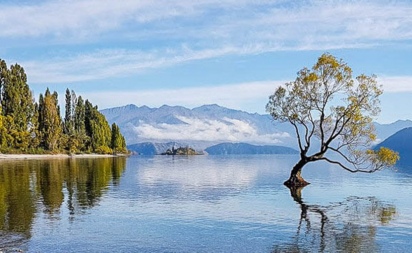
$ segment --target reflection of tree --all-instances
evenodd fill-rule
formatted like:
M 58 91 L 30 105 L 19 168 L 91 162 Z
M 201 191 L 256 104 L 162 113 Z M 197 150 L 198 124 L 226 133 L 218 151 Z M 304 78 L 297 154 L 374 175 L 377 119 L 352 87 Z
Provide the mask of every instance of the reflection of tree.
M 272 252 L 374 252 L 379 251 L 379 247 L 376 241 L 376 231 L 378 225 L 384 225 L 391 221 L 396 214 L 396 208 L 392 205 L 383 203 L 374 197 L 350 197 L 341 202 L 331 204 L 327 206 L 311 205 L 305 203 L 301 197 L 301 192 L 302 188 L 290 188 L 291 194 L 295 202 L 298 203 L 301 209 L 301 214 L 296 234 L 292 242 L 284 245 L 276 245 Z
M 44 206 L 46 207 L 46 213 L 52 214 L 60 209 L 60 207 L 64 200 L 63 190 L 64 174 L 64 169 L 60 165 L 62 161 L 60 160 L 52 160 L 48 161 L 41 161 L 39 168 L 35 171 L 37 172 L 38 188 L 41 194 Z
M 26 238 L 30 238 L 30 231 L 36 212 L 42 211 L 50 216 L 47 217 L 51 219 L 59 215 L 65 199 L 67 200 L 66 205 L 72 215 L 81 210 L 92 207 L 97 204 L 111 182 L 117 184 L 126 166 L 126 158 L 120 157 L 118 158 L 80 159 L 23 160 L 25 161 L 19 161 L 1 162 L 0 166 L 0 248 L 16 244 L 22 237 Z M 67 194 L 66 198 L 63 194 Z
M 71 189 L 67 190 L 76 192 L 76 197 L 80 207 L 85 208 L 94 206 L 99 200 L 102 195 L 107 189 L 108 185 L 112 180 L 114 184 L 118 183 L 119 178 L 125 167 L 125 158 L 120 158 L 114 159 L 108 158 L 110 159 L 89 159 L 73 160 L 71 166 Z
M 30 170 L 28 166 L 15 166 L 12 164 L 4 163 L 0 172 L 0 230 L 23 233 L 27 236 L 30 236 L 30 230 L 32 221 L 34 217 L 35 207 L 35 202 L 33 201 L 33 195 L 31 189 Z

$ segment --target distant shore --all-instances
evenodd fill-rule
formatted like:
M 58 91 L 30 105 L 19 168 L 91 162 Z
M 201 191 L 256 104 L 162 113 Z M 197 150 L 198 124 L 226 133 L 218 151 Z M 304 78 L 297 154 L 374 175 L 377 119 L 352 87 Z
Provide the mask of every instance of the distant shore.
M 122 154 L 117 155 L 105 154 L 75 154 L 71 155 L 67 154 L 0 154 L 0 160 L 11 160 L 32 159 L 54 159 L 75 158 L 97 158 L 110 157 L 127 156 L 125 155 L 120 155 Z

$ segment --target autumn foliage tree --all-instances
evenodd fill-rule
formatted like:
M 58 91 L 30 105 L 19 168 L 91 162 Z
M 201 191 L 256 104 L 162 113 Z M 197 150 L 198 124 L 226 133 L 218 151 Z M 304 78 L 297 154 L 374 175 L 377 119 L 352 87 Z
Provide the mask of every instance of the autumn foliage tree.
M 48 88 L 45 93 L 44 97 L 40 106 L 41 110 L 39 113 L 42 117 L 41 126 L 40 130 L 42 134 L 43 145 L 45 149 L 54 152 L 59 149 L 60 141 L 63 133 L 62 128 L 62 124 L 60 114 L 60 109 L 58 105 L 58 96 L 56 92 L 51 94 Z
M 325 161 L 337 165 L 350 172 L 365 172 L 370 173 L 394 165 L 399 158 L 398 154 L 386 148 L 375 151 L 369 149 L 376 139 L 372 119 L 380 112 L 379 97 L 382 93 L 382 89 L 378 84 L 375 76 L 361 75 L 353 79 L 351 68 L 344 62 L 327 53 L 322 55 L 312 69 L 304 68 L 298 72 L 296 80 L 279 87 L 275 91 L 270 97 L 266 109 L 274 119 L 280 122 L 289 122 L 295 131 L 300 152 L 300 159 L 291 171 L 290 177 L 284 184 L 290 187 L 300 187 L 308 184 L 301 176 L 302 169 L 306 164 L 317 161 Z

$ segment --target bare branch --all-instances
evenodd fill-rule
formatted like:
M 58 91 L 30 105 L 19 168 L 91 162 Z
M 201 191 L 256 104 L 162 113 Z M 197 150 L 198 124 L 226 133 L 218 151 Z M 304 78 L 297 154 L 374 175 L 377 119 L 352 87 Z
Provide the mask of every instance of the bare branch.
M 362 172 L 363 173 L 372 173 L 380 170 L 384 167 L 382 166 L 377 166 L 373 168 L 368 170 L 369 169 L 363 168 L 357 168 L 357 166 L 355 166 L 355 169 L 352 169 L 347 166 L 346 166 L 342 163 L 338 161 L 332 160 L 326 157 L 323 157 L 317 160 L 324 160 L 330 163 L 338 165 L 342 168 L 352 173 Z
M 354 160 L 349 158 L 349 157 L 339 150 L 332 147 L 329 147 L 329 150 L 333 151 L 340 155 L 343 158 L 349 163 L 350 163 L 354 164 Z
M 304 150 L 302 146 L 300 134 L 297 126 L 295 122 L 291 120 L 289 122 L 294 126 L 296 135 L 298 140 L 298 144 L 301 152 L 305 151 Z
M 308 119 L 309 117 L 309 122 L 311 123 L 312 127 L 310 132 L 309 135 L 306 136 L 306 141 L 307 145 L 306 146 L 306 150 L 309 150 L 310 146 L 311 139 L 315 131 L 315 122 L 312 117 L 312 114 L 309 113 Z

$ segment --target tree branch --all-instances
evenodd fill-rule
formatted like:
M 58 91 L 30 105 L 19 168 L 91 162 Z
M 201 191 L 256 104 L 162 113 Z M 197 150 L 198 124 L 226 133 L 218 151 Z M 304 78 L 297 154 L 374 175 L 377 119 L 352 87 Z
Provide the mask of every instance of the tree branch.
M 319 160 L 324 160 L 330 163 L 338 165 L 342 168 L 352 173 L 362 172 L 363 173 L 372 173 L 381 169 L 384 166 L 378 166 L 375 168 L 369 170 L 365 169 L 352 169 L 347 166 L 346 166 L 340 162 L 333 160 L 330 159 L 326 157 L 323 157 L 318 159 Z M 356 167 L 355 164 L 354 167 Z
M 306 136 L 306 140 L 307 144 L 306 146 L 306 150 L 309 150 L 310 146 L 310 142 L 313 135 L 315 131 L 315 123 L 312 117 L 312 115 L 310 112 L 308 117 L 309 119 L 310 124 L 311 122 L 312 127 L 310 132 L 308 136 Z
M 303 151 L 304 153 L 304 150 L 302 146 L 301 139 L 298 128 L 296 124 L 293 120 L 289 120 L 290 123 L 294 126 L 296 134 L 298 141 L 299 147 L 302 153 Z
M 349 158 L 348 156 L 344 154 L 339 150 L 332 147 L 329 147 L 329 149 L 335 152 L 345 159 L 347 162 L 353 164 L 355 167 L 357 164 L 357 163 Z M 363 163 L 358 163 L 361 164 Z

